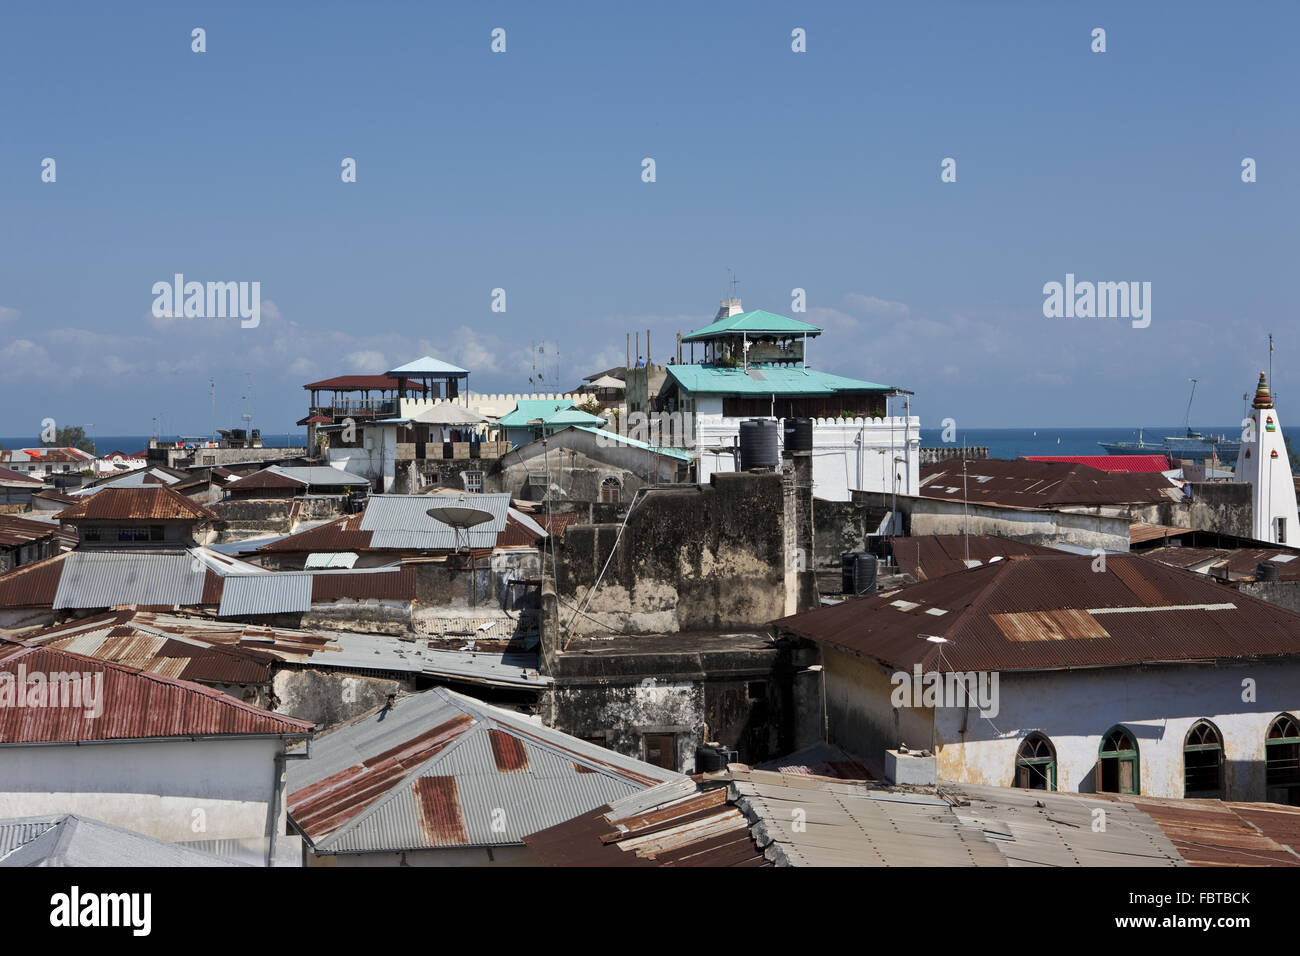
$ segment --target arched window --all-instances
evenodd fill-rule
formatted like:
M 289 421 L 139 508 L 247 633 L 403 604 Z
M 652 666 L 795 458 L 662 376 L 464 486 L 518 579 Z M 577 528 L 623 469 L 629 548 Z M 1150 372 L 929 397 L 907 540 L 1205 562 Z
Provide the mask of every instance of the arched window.
M 1267 799 L 1271 802 L 1300 805 L 1300 723 L 1291 713 L 1283 713 L 1270 722 L 1265 741 Z
M 1221 796 L 1223 792 L 1223 748 L 1221 735 L 1214 725 L 1204 720 L 1199 720 L 1190 728 L 1184 744 L 1185 797 L 1204 797 Z
M 1054 747 L 1046 736 L 1035 731 L 1027 736 L 1018 749 L 1015 765 L 1015 786 L 1022 788 L 1056 791 L 1056 756 Z
M 1137 794 L 1140 790 L 1139 756 L 1135 738 L 1122 726 L 1116 726 L 1103 735 L 1098 758 L 1096 788 L 1098 792 Z
M 618 479 L 612 475 L 603 479 L 600 488 L 600 501 L 603 503 L 618 503 L 620 498 L 621 485 Z

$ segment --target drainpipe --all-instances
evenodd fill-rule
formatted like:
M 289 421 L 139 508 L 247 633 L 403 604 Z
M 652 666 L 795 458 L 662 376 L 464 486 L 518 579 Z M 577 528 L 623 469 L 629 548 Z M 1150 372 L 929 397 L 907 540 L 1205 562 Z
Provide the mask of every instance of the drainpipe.
M 279 834 L 279 817 L 285 783 L 286 772 L 285 763 L 289 760 L 310 759 L 312 738 L 308 737 L 304 751 L 299 753 L 291 753 L 283 749 L 275 757 L 276 772 L 270 835 L 267 858 L 267 867 L 273 867 Z

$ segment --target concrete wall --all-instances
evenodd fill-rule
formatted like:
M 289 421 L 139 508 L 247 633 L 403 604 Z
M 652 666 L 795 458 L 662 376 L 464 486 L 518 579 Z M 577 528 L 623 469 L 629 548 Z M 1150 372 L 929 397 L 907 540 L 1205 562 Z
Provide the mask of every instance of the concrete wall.
M 911 750 L 932 749 L 934 730 L 932 711 L 924 708 L 895 709 L 891 701 L 893 668 L 825 646 L 821 650 L 825 680 L 825 711 L 829 718 L 830 740 L 845 750 L 866 760 L 870 766 L 883 766 L 884 751 L 905 744 Z
M 785 613 L 786 558 L 783 525 L 784 496 L 781 475 L 774 473 L 717 474 L 709 486 L 652 490 L 633 508 L 617 549 L 618 525 L 572 525 L 557 543 L 557 578 L 559 599 L 581 608 L 612 551 L 613 557 L 585 613 L 621 633 L 654 633 L 762 626 Z M 606 629 L 581 618 L 577 632 L 607 633 Z
M 275 711 L 316 723 L 318 733 L 366 713 L 385 703 L 391 695 L 415 690 L 415 676 L 400 678 L 350 674 L 342 670 L 330 668 L 283 668 L 276 671 L 273 680 L 274 691 L 279 702 Z
M 899 495 L 896 500 L 898 511 L 903 515 L 907 533 L 914 536 L 963 534 L 961 533 L 995 535 L 1047 546 L 1070 544 L 1089 549 L 1100 547 L 1108 551 L 1127 551 L 1130 520 L 1126 518 L 1060 511 L 1019 509 Z M 888 494 L 854 492 L 853 500 L 874 512 L 891 508 L 896 499 Z
M 171 842 L 224 839 L 268 838 L 273 829 L 283 835 L 285 823 L 282 799 L 275 819 L 269 819 L 277 777 L 276 756 L 283 744 L 275 738 L 170 742 L 139 742 L 77 746 L 60 745 L 11 747 L 0 746 L 0 819 L 59 813 L 78 814 Z
M 1226 800 L 1265 800 L 1265 736 L 1268 725 L 1280 712 L 1300 713 L 1300 662 L 1260 662 L 1244 664 L 1180 665 L 1030 673 L 999 674 L 999 713 L 989 720 L 957 708 L 938 708 L 938 775 L 943 780 L 1002 786 L 1012 785 L 1016 751 L 1026 735 L 1036 730 L 1046 734 L 1056 748 L 1058 790 L 1096 792 L 1096 763 L 1102 736 L 1117 723 L 1125 726 L 1137 741 L 1142 795 L 1177 798 L 1184 796 L 1183 746 L 1187 732 L 1198 719 L 1209 719 L 1223 735 Z M 1254 680 L 1256 701 L 1243 702 L 1243 680 Z M 965 734 L 960 729 L 964 718 L 968 722 Z

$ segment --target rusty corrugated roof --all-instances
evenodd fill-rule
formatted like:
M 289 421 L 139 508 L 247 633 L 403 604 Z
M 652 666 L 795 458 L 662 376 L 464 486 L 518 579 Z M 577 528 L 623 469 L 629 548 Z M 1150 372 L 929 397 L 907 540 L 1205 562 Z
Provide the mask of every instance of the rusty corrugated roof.
M 1110 794 L 1088 795 L 1129 804 L 1151 817 L 1185 860 L 1192 866 L 1220 867 L 1229 866 L 1300 866 L 1300 808 L 1266 803 L 1229 802 L 1210 799 L 1172 799 Z
M 160 486 L 120 488 L 107 487 L 92 494 L 83 496 L 72 505 L 58 514 L 61 521 L 74 521 L 83 519 L 100 520 L 184 520 L 209 522 L 217 520 L 217 515 L 167 486 Z
M 53 607 L 65 561 L 73 552 L 69 551 L 35 562 L 27 564 L 0 576 L 0 607 Z
M 681 776 L 533 723 L 524 717 L 438 687 L 419 694 L 399 696 L 391 709 L 382 709 L 330 731 L 314 746 L 313 759 L 290 768 L 288 806 L 291 819 L 318 854 L 519 844 L 524 836 L 617 798 Z
M 97 697 L 103 712 L 96 715 L 84 706 L 33 706 L 29 690 L 28 707 L 0 706 L 0 745 L 20 743 L 59 743 L 196 736 L 283 735 L 309 737 L 315 725 L 310 722 L 266 711 L 199 684 L 147 672 L 58 649 L 0 641 L 0 669 L 16 683 L 21 675 L 90 674 L 92 682 L 99 682 Z M 61 691 L 83 686 L 79 680 L 58 682 Z
M 1110 473 L 1081 464 L 1042 461 L 991 459 L 958 459 L 922 464 L 920 493 L 922 497 L 1029 508 L 1053 508 L 1071 505 L 1096 505 L 1130 503 L 1163 503 L 1182 500 L 1182 491 L 1160 473 Z
M 1106 556 L 1104 570 L 1096 570 L 1091 556 L 1014 556 L 994 564 L 780 619 L 775 626 L 793 634 L 907 670 L 917 663 L 934 670 L 1031 670 L 1122 665 L 1151 662 L 1234 659 L 1300 654 L 1300 614 L 1251 597 L 1200 576 L 1131 555 Z M 926 637 L 943 637 L 942 644 Z
M 901 571 L 911 574 L 918 581 L 936 578 L 1017 554 L 1060 554 L 1057 550 L 1004 537 L 989 535 L 931 535 L 912 537 L 899 537 L 892 539 L 891 544 L 894 561 Z
M 11 515 L 0 515 L 0 547 L 17 547 L 47 537 L 56 535 L 60 530 L 58 525 L 40 521 L 34 521 Z

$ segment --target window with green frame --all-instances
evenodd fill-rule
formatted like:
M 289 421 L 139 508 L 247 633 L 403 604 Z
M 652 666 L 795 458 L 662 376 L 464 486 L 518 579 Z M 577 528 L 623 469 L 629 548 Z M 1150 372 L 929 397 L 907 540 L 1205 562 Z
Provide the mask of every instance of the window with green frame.
M 1135 738 L 1122 726 L 1116 725 L 1104 735 L 1099 750 L 1096 775 L 1096 791 L 1137 795 L 1140 790 L 1139 755 Z
M 1206 720 L 1198 720 L 1189 731 L 1184 744 L 1185 797 L 1205 797 L 1223 795 L 1223 748 L 1221 735 L 1215 726 Z
M 1285 794 L 1284 802 L 1290 805 L 1300 805 L 1300 722 L 1290 713 L 1279 714 L 1271 723 L 1267 731 L 1265 744 L 1266 766 L 1266 786 L 1269 791 L 1283 790 Z
M 1055 749 L 1048 738 L 1039 732 L 1035 732 L 1028 735 L 1019 747 L 1015 763 L 1015 786 L 1021 788 L 1055 791 L 1057 787 L 1057 769 Z

